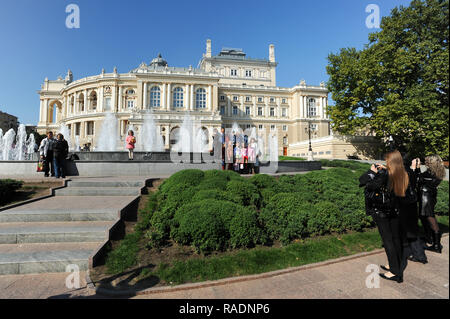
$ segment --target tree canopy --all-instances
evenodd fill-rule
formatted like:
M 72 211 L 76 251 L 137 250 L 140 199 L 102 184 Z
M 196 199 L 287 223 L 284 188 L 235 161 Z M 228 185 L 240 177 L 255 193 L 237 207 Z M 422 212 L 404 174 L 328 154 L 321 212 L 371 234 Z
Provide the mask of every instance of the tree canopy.
M 390 16 L 383 17 L 380 24 L 380 31 L 369 35 L 368 43 L 361 51 L 354 48 L 342 48 L 339 53 L 328 55 L 327 73 L 331 76 L 327 85 L 336 104 L 327 108 L 333 123 L 333 129 L 339 133 L 353 135 L 368 129 L 382 141 L 388 141 L 389 135 L 393 137 L 395 146 L 402 151 L 421 156 L 437 154 L 448 160 L 449 152 L 449 41 L 449 0 L 413 0 L 408 7 L 399 7 L 392 10 Z

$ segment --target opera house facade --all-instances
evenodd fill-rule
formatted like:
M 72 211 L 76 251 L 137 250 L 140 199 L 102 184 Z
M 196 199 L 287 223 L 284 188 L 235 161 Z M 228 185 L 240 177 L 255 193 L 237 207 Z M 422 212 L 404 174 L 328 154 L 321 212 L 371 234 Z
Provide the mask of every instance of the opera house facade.
M 98 134 L 106 114 L 115 113 L 119 138 L 124 140 L 130 125 L 138 132 L 142 121 L 142 114 L 151 112 L 158 130 L 163 138 L 165 150 L 169 150 L 175 141 L 171 140 L 170 133 L 181 125 L 186 114 L 201 124 L 211 143 L 211 137 L 215 129 L 239 125 L 242 129 L 253 128 L 266 134 L 276 133 L 278 137 L 278 150 L 280 155 L 307 156 L 310 132 L 313 143 L 315 156 L 325 158 L 342 158 L 356 152 L 351 143 L 338 143 L 331 131 L 330 120 L 327 114 L 328 91 L 324 83 L 316 86 L 307 85 L 304 80 L 292 87 L 287 88 L 276 86 L 276 64 L 274 44 L 269 46 L 268 59 L 256 59 L 247 57 L 242 49 L 224 48 L 216 55 L 212 55 L 211 40 L 206 41 L 206 50 L 197 67 L 171 67 L 160 54 L 148 64 L 143 62 L 136 68 L 126 73 L 118 73 L 116 67 L 112 73 L 105 73 L 104 69 L 100 74 L 75 80 L 70 69 L 64 79 L 50 80 L 46 78 L 38 93 L 40 97 L 40 119 L 36 130 L 41 134 L 45 134 L 48 130 L 58 131 L 62 124 L 69 128 L 70 139 L 95 151 L 98 140 Z

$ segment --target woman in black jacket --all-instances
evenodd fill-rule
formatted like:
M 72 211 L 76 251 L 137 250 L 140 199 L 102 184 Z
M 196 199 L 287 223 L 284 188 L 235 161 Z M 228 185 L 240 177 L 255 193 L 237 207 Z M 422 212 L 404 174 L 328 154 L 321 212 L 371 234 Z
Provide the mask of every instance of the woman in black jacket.
M 402 226 L 400 221 L 399 214 L 403 204 L 402 199 L 406 198 L 406 191 L 409 185 L 409 176 L 404 168 L 402 155 L 396 150 L 386 154 L 386 166 L 380 165 L 372 165 L 371 171 L 376 175 L 366 184 L 366 191 L 374 213 L 372 215 L 376 223 L 381 236 L 388 260 L 390 266 L 382 266 L 380 267 L 388 272 L 380 275 L 382 278 L 395 281 L 399 283 L 403 282 L 403 272 L 406 267 L 406 259 L 403 254 L 402 231 Z
M 59 133 L 57 136 L 57 140 L 54 146 L 54 157 L 55 177 L 57 178 L 62 177 L 60 178 L 65 178 L 65 160 L 68 154 L 68 143 L 64 138 L 63 134 Z
M 420 170 L 420 160 L 418 163 L 416 170 L 419 177 L 418 179 L 419 199 L 419 215 L 425 231 L 427 241 L 433 245 L 427 246 L 426 249 L 435 252 L 441 253 L 442 249 L 442 246 L 440 242 L 442 234 L 441 233 L 434 214 L 434 209 L 437 202 L 437 188 L 438 186 L 445 176 L 445 168 L 441 158 L 437 155 L 434 155 L 425 157 L 425 165 L 427 166 L 427 170 L 423 174 Z

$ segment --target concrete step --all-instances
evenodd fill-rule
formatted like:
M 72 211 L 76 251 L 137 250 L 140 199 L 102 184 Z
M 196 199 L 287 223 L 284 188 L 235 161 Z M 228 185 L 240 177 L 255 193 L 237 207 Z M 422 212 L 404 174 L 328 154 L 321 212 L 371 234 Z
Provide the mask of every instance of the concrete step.
M 145 182 L 141 181 L 101 181 L 97 180 L 89 181 L 85 180 L 79 181 L 73 180 L 75 181 L 68 181 L 68 187 L 89 187 L 89 188 L 93 187 L 97 188 L 108 187 L 132 187 L 141 188 L 145 186 Z
M 25 222 L 56 222 L 79 221 L 114 221 L 119 217 L 117 211 L 113 209 L 103 209 L 99 208 L 90 210 L 84 209 L 54 209 L 43 209 L 11 210 L 0 212 L 0 223 Z
M 91 187 L 87 188 L 83 187 L 68 187 L 61 189 L 55 190 L 55 195 L 58 196 L 137 196 L 141 195 L 141 188 L 131 187 L 103 187 L 95 188 Z
M 65 242 L 100 242 L 108 239 L 109 230 L 114 224 L 114 222 L 104 221 L 92 221 L 88 222 L 46 222 L 40 223 L 36 222 L 20 223 L 4 223 L 0 224 L 0 244 L 40 243 Z
M 0 245 L 0 275 L 23 274 L 51 272 L 65 272 L 68 265 L 77 265 L 80 271 L 87 270 L 89 263 L 89 257 L 101 246 L 101 242 L 93 243 L 59 243 L 37 244 L 26 244 Z

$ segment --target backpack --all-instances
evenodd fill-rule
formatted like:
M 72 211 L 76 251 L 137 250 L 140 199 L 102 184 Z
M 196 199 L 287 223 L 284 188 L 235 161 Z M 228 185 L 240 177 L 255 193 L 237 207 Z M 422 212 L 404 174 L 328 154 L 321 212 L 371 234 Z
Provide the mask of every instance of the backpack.
M 377 210 L 384 211 L 390 211 L 393 205 L 393 199 L 392 192 L 387 189 L 386 187 L 382 187 L 381 189 L 374 191 L 368 191 L 366 192 L 366 196 L 368 199 L 371 206 Z

